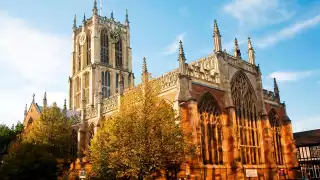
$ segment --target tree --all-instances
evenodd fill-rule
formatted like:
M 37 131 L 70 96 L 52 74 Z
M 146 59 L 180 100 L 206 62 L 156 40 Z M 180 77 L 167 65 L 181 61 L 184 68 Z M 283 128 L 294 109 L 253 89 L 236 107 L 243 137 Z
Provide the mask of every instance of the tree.
M 71 118 L 67 117 L 65 111 L 60 109 L 55 103 L 50 107 L 45 107 L 43 111 L 39 120 L 34 121 L 31 127 L 27 129 L 22 138 L 22 143 L 29 143 L 37 145 L 41 145 L 49 147 L 49 152 L 60 162 L 58 166 L 61 166 L 59 170 L 63 172 L 69 169 L 69 163 L 77 157 L 71 153 L 72 139 L 72 122 Z
M 10 153 L 4 157 L 4 163 L 0 167 L 0 179 L 7 180 L 13 180 L 17 179 L 26 180 L 32 179 L 37 180 L 52 179 L 57 179 L 57 162 L 55 158 L 52 153 L 49 153 L 51 146 L 42 145 L 38 145 L 27 143 L 18 143 L 16 147 L 12 149 Z
M 12 125 L 11 129 L 6 125 L 5 124 L 1 124 L 0 127 L 0 162 L 2 159 L 2 157 L 6 154 L 8 153 L 9 145 L 10 147 L 11 143 L 15 141 L 18 137 L 17 137 L 23 130 L 23 124 L 18 121 L 16 125 Z M 1 162 L 0 163 L 1 165 Z
M 159 87 L 156 82 L 149 82 L 125 94 L 121 99 L 121 104 L 120 111 L 102 123 L 101 127 L 91 142 L 90 151 L 90 160 L 93 166 L 93 171 L 103 177 L 127 177 L 131 176 L 152 177 L 159 175 L 160 170 L 166 170 L 169 166 L 182 163 L 187 155 L 191 153 L 192 148 L 189 143 L 191 138 L 190 134 L 185 132 L 181 126 L 174 110 L 172 106 L 165 101 L 158 97 L 159 91 Z

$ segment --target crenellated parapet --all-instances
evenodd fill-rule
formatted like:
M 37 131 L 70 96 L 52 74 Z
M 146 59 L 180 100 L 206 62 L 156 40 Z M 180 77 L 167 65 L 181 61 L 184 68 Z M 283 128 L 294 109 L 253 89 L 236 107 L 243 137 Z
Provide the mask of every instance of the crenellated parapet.
M 111 96 L 110 97 L 103 100 L 102 102 L 101 109 L 101 113 L 104 114 L 115 110 L 118 109 L 119 104 L 120 102 L 119 103 L 119 98 L 120 94 L 115 94 Z
M 225 59 L 228 63 L 230 65 L 235 67 L 239 67 L 244 70 L 248 72 L 253 73 L 257 72 L 255 64 L 253 64 L 239 58 L 237 58 L 227 53 L 225 53 Z
M 217 56 L 210 56 L 208 57 L 199 59 L 199 60 L 189 63 L 187 68 L 187 75 L 191 77 L 192 78 L 209 82 L 213 82 L 218 84 L 220 83 L 219 74 L 218 61 L 216 57 Z
M 86 119 L 90 119 L 98 116 L 98 108 L 90 105 L 88 106 L 87 106 L 85 111 L 86 113 Z
M 163 75 L 159 77 L 152 79 L 151 78 L 151 82 L 153 81 L 159 83 L 160 87 L 160 91 L 165 91 L 176 87 L 178 82 L 178 69 L 176 69 Z
M 274 92 L 266 90 L 266 89 L 263 90 L 264 98 L 264 99 L 268 100 L 273 101 L 275 100 L 275 96 Z

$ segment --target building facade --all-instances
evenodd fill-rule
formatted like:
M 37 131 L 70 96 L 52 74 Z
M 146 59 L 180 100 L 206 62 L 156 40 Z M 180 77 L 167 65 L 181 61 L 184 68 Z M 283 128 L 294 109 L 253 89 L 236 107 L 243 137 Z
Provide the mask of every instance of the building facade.
M 317 130 L 314 130 L 299 132 L 294 133 L 294 137 L 297 150 L 297 158 L 299 162 L 299 167 L 301 171 L 302 177 L 307 177 L 311 179 L 320 179 L 320 129 L 315 129 Z
M 248 41 L 248 61 L 242 59 L 240 50 L 236 38 L 234 42 L 234 53 L 230 54 L 222 50 L 222 41 L 219 29 L 216 21 L 214 21 L 213 42 L 214 47 L 212 55 L 187 63 L 181 40 L 178 57 L 178 68 L 164 74 L 160 77 L 149 79 L 145 58 L 144 61 L 142 75 L 142 82 L 149 80 L 161 82 L 161 92 L 159 96 L 172 103 L 173 108 L 177 111 L 182 123 L 186 123 L 192 130 L 193 142 L 197 147 L 197 158 L 188 160 L 179 174 L 180 177 L 189 177 L 193 179 L 245 179 L 249 177 L 253 179 L 282 179 L 294 177 L 293 168 L 297 166 L 296 151 L 292 132 L 291 121 L 287 115 L 285 103 L 281 102 L 279 89 L 275 78 L 274 80 L 274 92 L 263 90 L 260 67 L 255 62 L 255 53 L 249 37 Z M 73 28 L 72 39 L 72 67 L 69 79 L 69 109 L 80 112 L 81 121 L 73 126 L 77 133 L 79 153 L 86 150 L 100 123 L 119 109 L 121 96 L 134 87 L 134 75 L 132 71 L 132 62 L 130 42 L 130 28 L 128 14 L 123 24 L 114 20 L 113 12 L 110 18 L 99 16 L 96 2 L 94 0 L 93 14 L 91 18 L 84 17 L 82 24 L 77 26 L 75 17 Z

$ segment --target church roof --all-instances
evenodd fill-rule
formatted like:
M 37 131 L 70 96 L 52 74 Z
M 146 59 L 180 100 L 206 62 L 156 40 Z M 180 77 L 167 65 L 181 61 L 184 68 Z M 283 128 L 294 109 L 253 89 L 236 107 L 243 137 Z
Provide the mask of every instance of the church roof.
M 294 133 L 293 134 L 295 141 L 297 147 L 309 146 L 318 145 L 320 144 L 320 129 L 318 129 L 314 130 L 306 131 Z
M 41 106 L 36 103 L 35 103 L 37 110 L 41 113 L 43 109 L 43 106 Z

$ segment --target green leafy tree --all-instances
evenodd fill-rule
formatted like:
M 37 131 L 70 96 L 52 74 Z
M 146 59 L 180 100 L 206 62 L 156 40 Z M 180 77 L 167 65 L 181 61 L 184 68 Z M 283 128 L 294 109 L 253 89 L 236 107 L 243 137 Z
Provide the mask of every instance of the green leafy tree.
M 159 91 L 159 87 L 156 82 L 146 84 L 128 92 L 122 97 L 120 111 L 102 123 L 101 127 L 91 142 L 90 151 L 90 159 L 92 163 L 94 172 L 100 175 L 100 177 L 124 177 L 136 176 L 150 178 L 157 176 L 161 170 L 166 170 L 169 166 L 179 164 L 183 162 L 186 156 L 191 154 L 192 147 L 189 143 L 191 138 L 190 134 L 185 132 L 179 123 L 177 116 L 172 106 L 158 97 Z
M 18 122 L 15 126 L 13 125 L 10 129 L 7 125 L 3 124 L 0 125 L 0 160 L 2 160 L 2 157 L 9 152 L 8 151 L 8 150 L 12 142 L 13 142 L 18 138 L 19 138 L 20 133 L 23 131 L 23 124 L 18 121 Z
M 22 139 L 22 143 L 28 143 L 40 145 L 43 145 L 50 148 L 50 152 L 59 162 L 59 169 L 61 173 L 69 169 L 69 165 L 71 161 L 72 161 L 77 157 L 71 153 L 72 139 L 72 122 L 71 118 L 67 117 L 65 111 L 60 109 L 55 103 L 50 107 L 46 107 L 43 111 L 39 120 L 34 121 L 31 127 L 26 130 Z
M 0 167 L 0 179 L 5 180 L 14 180 L 18 179 L 23 180 L 28 180 L 32 179 L 37 180 L 50 180 L 57 179 L 57 162 L 55 156 L 51 153 L 49 153 L 51 148 L 50 146 L 42 145 L 38 145 L 27 143 L 19 143 L 14 145 L 15 146 L 9 154 L 5 156 L 3 160 L 4 162 Z

